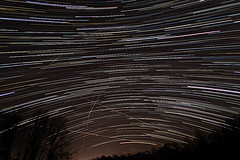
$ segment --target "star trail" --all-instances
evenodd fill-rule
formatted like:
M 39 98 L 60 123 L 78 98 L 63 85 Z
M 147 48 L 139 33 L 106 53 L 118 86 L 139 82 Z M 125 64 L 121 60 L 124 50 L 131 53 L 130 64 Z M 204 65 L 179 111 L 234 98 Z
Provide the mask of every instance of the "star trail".
M 68 0 L 59 1 L 53 0 L 1 0 L 0 5 L 0 114 L 8 114 L 19 110 L 25 119 L 19 125 L 30 123 L 34 120 L 33 113 L 40 109 L 52 117 L 60 115 L 66 117 L 69 142 L 72 150 L 77 152 L 77 159 L 86 160 L 103 154 L 107 155 L 131 153 L 147 150 L 169 142 L 186 143 L 186 139 L 195 139 L 195 131 L 200 130 L 209 133 L 217 128 L 227 126 L 226 121 L 240 114 L 240 40 L 240 2 L 236 0 L 94 0 L 90 1 Z

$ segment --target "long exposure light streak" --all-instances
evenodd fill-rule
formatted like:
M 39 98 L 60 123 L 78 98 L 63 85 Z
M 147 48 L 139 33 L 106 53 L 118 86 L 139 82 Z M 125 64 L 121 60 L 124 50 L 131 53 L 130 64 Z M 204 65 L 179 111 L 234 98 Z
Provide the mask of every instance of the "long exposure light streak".
M 25 118 L 18 125 L 31 125 L 35 117 L 35 113 L 40 110 L 53 118 L 60 115 L 67 119 L 68 136 L 71 150 L 78 151 L 77 158 L 84 160 L 104 154 L 108 150 L 112 150 L 108 154 L 114 154 L 131 153 L 150 149 L 155 146 L 160 146 L 167 142 L 187 143 L 186 138 L 195 140 L 195 131 L 200 130 L 209 133 L 216 129 L 227 126 L 227 121 L 240 114 L 240 105 L 239 101 L 240 91 L 240 37 L 240 2 L 236 0 L 183 0 L 179 1 L 171 0 L 101 0 L 83 1 L 65 0 L 61 1 L 27 0 L 1 0 L 0 5 L 0 115 L 6 115 L 18 112 Z

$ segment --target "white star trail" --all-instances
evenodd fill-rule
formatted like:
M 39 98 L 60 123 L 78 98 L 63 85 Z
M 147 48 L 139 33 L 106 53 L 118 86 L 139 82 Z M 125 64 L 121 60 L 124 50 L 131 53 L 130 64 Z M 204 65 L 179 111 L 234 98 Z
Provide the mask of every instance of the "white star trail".
M 61 115 L 68 120 L 67 127 L 70 131 L 69 136 L 72 150 L 78 150 L 80 155 L 86 155 L 102 147 L 119 148 L 119 154 L 132 149 L 136 150 L 149 149 L 154 146 L 160 146 L 168 142 L 186 143 L 187 138 L 194 139 L 194 133 L 198 129 L 207 133 L 214 129 L 226 125 L 226 121 L 240 114 L 240 53 L 240 29 L 240 2 L 236 0 L 229 1 L 223 0 L 117 0 L 109 1 L 104 0 L 82 1 L 67 0 L 61 1 L 53 0 L 49 1 L 39 0 L 30 1 L 18 0 L 1 0 L 0 5 L 0 114 L 6 114 L 17 111 L 24 115 L 26 119 L 21 123 L 30 123 L 34 112 L 40 109 L 52 116 Z

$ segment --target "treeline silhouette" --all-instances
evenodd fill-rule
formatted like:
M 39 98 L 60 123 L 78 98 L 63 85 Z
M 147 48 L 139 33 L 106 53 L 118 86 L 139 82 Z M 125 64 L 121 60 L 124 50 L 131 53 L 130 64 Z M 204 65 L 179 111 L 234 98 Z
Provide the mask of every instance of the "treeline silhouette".
M 0 160 L 70 160 L 73 154 L 66 150 L 67 143 L 66 138 L 67 131 L 64 129 L 66 121 L 63 117 L 55 116 L 57 117 L 51 117 L 41 111 L 36 111 L 34 118 L 24 120 L 17 112 L 5 114 L 0 114 Z
M 210 134 L 205 134 L 199 131 L 196 132 L 196 140 L 185 140 L 189 143 L 182 145 L 184 144 L 172 143 L 168 143 L 158 148 L 154 148 L 150 151 L 143 152 L 132 155 L 122 155 L 120 156 L 116 155 L 105 157 L 107 156 L 98 157 L 91 160 L 175 160 L 179 159 L 188 160 L 194 160 L 217 159 L 230 159 L 234 158 L 238 159 L 240 151 L 240 118 L 238 117 L 233 120 L 228 121 L 228 125 L 223 127 L 219 131 L 214 131 Z

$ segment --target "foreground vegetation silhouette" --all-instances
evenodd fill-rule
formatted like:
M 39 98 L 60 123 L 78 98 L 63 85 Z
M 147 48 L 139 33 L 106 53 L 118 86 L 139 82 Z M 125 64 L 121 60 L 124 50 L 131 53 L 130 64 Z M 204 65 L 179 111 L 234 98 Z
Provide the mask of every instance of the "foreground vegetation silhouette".
M 72 155 L 72 154 L 65 149 L 67 145 L 66 141 L 66 137 L 67 131 L 64 130 L 64 126 L 66 121 L 61 117 L 51 117 L 45 114 L 40 111 L 38 111 L 33 118 L 25 120 L 17 113 L 5 114 L 0 114 L 0 160 L 70 160 Z
M 238 159 L 239 155 L 240 141 L 240 118 L 238 117 L 233 120 L 229 121 L 227 126 L 223 126 L 220 130 L 214 131 L 210 134 L 205 134 L 201 131 L 196 132 L 196 139 L 192 141 L 193 140 L 186 140 L 188 143 L 184 145 L 175 143 L 169 143 L 159 148 L 154 148 L 150 151 L 139 153 L 132 155 L 120 155 L 122 156 L 115 155 L 106 157 L 104 156 L 93 159 L 91 160 L 176 160 L 180 159 L 185 160 L 193 160 L 220 159 L 229 159 L 234 158 Z

